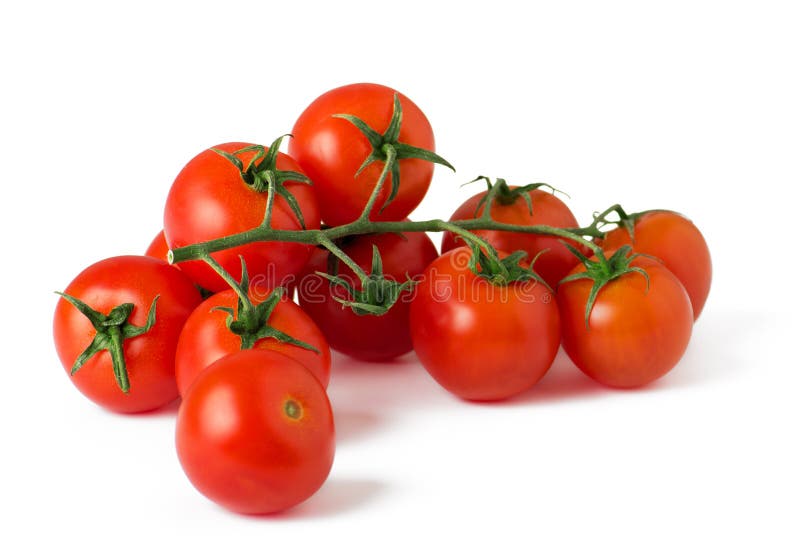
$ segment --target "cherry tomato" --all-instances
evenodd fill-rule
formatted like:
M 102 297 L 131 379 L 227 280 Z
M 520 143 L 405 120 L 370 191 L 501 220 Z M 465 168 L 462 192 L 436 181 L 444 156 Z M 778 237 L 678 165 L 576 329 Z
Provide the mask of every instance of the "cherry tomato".
M 145 255 L 151 257 L 166 261 L 167 259 L 169 248 L 164 235 L 164 231 L 162 229 L 154 238 L 145 252 Z M 173 265 L 177 267 L 179 265 Z
M 443 254 L 429 266 L 417 288 L 417 295 L 411 304 L 410 321 L 413 346 L 424 367 L 445 389 L 462 398 L 470 400 L 500 400 L 523 392 L 540 380 L 550 367 L 557 353 L 560 338 L 558 310 L 551 293 L 544 285 L 533 280 L 517 281 L 504 286 L 495 284 L 471 271 L 468 264 L 472 251 L 464 246 Z
M 201 371 L 223 356 L 237 352 L 241 349 L 242 338 L 231 331 L 227 324 L 229 314 L 216 308 L 223 307 L 237 309 L 238 297 L 232 288 L 211 296 L 195 309 L 186 322 L 178 341 L 175 370 L 180 394 L 185 395 L 191 384 Z M 268 324 L 277 330 L 316 348 L 320 353 L 292 344 L 279 342 L 276 338 L 264 338 L 255 343 L 254 348 L 260 348 L 274 350 L 293 358 L 309 369 L 323 386 L 327 387 L 330 376 L 331 355 L 329 346 L 322 333 L 309 316 L 294 302 L 283 299 L 278 302 L 268 320 Z M 251 293 L 251 298 L 257 297 Z
M 585 316 L 586 305 L 593 283 L 584 279 L 562 283 L 558 289 L 558 301 L 562 324 L 563 347 L 574 363 L 588 376 L 605 385 L 621 388 L 639 387 L 655 380 L 669 372 L 679 361 L 688 345 L 693 323 L 691 303 L 684 288 L 676 277 L 660 262 L 644 258 L 637 258 L 631 263 L 631 267 L 641 267 L 648 274 L 649 282 L 642 274 L 635 272 L 627 273 L 607 283 L 599 292 L 586 325 Z M 586 268 L 581 264 L 572 272 L 582 272 Z
M 484 238 L 497 249 L 511 253 L 521 249 L 528 253 L 528 260 L 532 260 L 540 251 L 547 250 L 535 261 L 534 270 L 553 288 L 579 261 L 558 238 L 551 236 L 490 230 L 475 230 L 474 233 Z M 527 192 L 531 199 L 531 210 L 523 197 L 517 197 L 512 203 L 503 203 L 498 200 L 494 201 L 491 208 L 491 216 L 495 221 L 522 226 L 544 224 L 560 228 L 572 228 L 578 226 L 576 219 L 564 202 L 550 192 L 535 189 Z M 450 220 L 465 220 L 481 216 L 485 206 L 478 204 L 488 191 L 484 191 L 473 196 L 463 203 L 453 214 Z M 461 238 L 449 232 L 445 232 L 442 242 L 442 254 L 464 243 Z M 509 186 L 511 190 L 519 187 Z
M 654 256 L 662 260 L 667 268 L 679 279 L 685 288 L 691 301 L 695 320 L 698 318 L 705 304 L 711 286 L 712 269 L 710 253 L 703 235 L 689 219 L 677 213 L 669 211 L 652 211 L 644 214 L 635 221 L 633 243 L 627 230 L 621 227 L 607 233 L 601 245 L 604 250 L 611 252 L 625 245 L 632 245 L 636 252 Z
M 363 211 L 383 168 L 383 162 L 376 161 L 356 176 L 357 171 L 372 151 L 372 146 L 364 135 L 349 121 L 333 116 L 337 114 L 351 114 L 361 119 L 381 135 L 389 124 L 392 115 L 395 90 L 378 84 L 359 83 L 336 88 L 315 99 L 298 118 L 292 131 L 293 138 L 289 143 L 289 152 L 314 182 L 324 222 L 329 225 L 341 225 L 355 220 Z M 373 220 L 399 220 L 407 216 L 421 201 L 428 189 L 433 173 L 433 164 L 419 159 L 409 158 L 400 160 L 400 188 L 394 199 L 379 213 L 381 207 L 389 196 L 391 175 L 387 180 L 371 216 Z M 406 96 L 398 94 L 404 112 L 398 141 L 417 147 L 434 151 L 434 138 L 432 128 L 422 111 Z
M 238 168 L 227 159 L 208 148 L 190 161 L 177 176 L 168 194 L 164 216 L 165 238 L 170 247 L 175 248 L 234 234 L 260 226 L 265 217 L 267 198 L 267 192 L 258 192 L 245 183 Z M 249 272 L 254 281 L 263 277 L 269 287 L 275 287 L 300 270 L 309 258 L 309 245 L 273 241 L 252 243 L 211 254 L 236 280 L 241 278 L 240 255 L 244 257 Z M 287 182 L 285 186 L 297 200 L 307 228 L 320 228 L 316 199 L 310 186 L 302 183 Z M 229 287 L 210 267 L 201 261 L 188 261 L 180 264 L 181 268 L 200 286 L 214 292 L 225 290 Z M 302 226 L 283 196 L 276 196 L 271 224 L 272 228 L 298 230 Z M 278 152 L 276 169 L 302 173 L 300 167 L 287 155 Z M 231 153 L 252 145 L 247 143 L 226 143 L 212 148 Z M 254 157 L 255 151 L 237 155 L 245 165 Z
M 318 248 L 314 251 L 298 288 L 298 297 L 300 305 L 319 326 L 333 349 L 361 360 L 370 361 L 386 361 L 412 351 L 408 321 L 410 294 L 401 295 L 400 300 L 383 315 L 358 315 L 349 308 L 345 308 L 332 297 L 348 300 L 349 296 L 343 288 L 331 285 L 328 281 L 314 274 L 314 272 L 327 272 L 330 253 L 324 249 Z M 384 274 L 387 278 L 400 282 L 419 276 L 438 255 L 435 246 L 425 232 L 399 234 L 392 233 L 358 236 L 340 244 L 341 249 L 348 255 L 368 274 L 371 269 L 373 245 L 377 246 L 382 258 Z M 361 283 L 349 267 L 340 262 L 338 273 L 349 280 L 356 289 L 361 289 Z
M 178 394 L 175 378 L 175 352 L 181 328 L 192 311 L 201 301 L 200 295 L 189 278 L 162 260 L 139 256 L 121 256 L 103 260 L 85 269 L 69 284 L 64 293 L 81 301 L 101 314 L 107 315 L 117 306 L 127 303 L 133 304 L 133 309 L 125 322 L 140 328 L 146 324 L 151 306 L 155 306 L 155 323 L 144 333 L 122 341 L 125 367 L 130 387 L 127 393 L 117 384 L 109 350 L 101 350 L 88 359 L 81 368 L 70 377 L 75 386 L 87 397 L 102 407 L 118 412 L 131 413 L 155 409 L 175 399 Z M 69 373 L 79 356 L 92 342 L 98 332 L 88 317 L 62 297 L 56 307 L 53 327 L 56 349 L 65 370 Z M 158 301 L 152 305 L 157 295 Z
M 176 448 L 181 465 L 192 484 L 209 499 L 235 512 L 250 514 L 272 513 L 287 509 L 305 500 L 316 492 L 328 476 L 334 457 L 334 424 L 330 404 L 323 387 L 307 368 L 284 354 L 265 349 L 251 349 L 227 355 L 202 372 L 187 392 L 178 413 L 176 429 Z

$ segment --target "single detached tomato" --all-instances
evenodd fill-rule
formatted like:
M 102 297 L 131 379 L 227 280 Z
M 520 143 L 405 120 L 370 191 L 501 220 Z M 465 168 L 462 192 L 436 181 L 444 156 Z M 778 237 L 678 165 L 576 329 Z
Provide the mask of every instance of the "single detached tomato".
M 560 228 L 573 228 L 578 226 L 576 219 L 566 204 L 552 193 L 537 189 L 526 191 L 530 199 L 530 205 L 517 189 L 522 187 L 506 186 L 504 181 L 500 180 L 496 184 L 505 185 L 504 191 L 499 192 L 490 209 L 492 219 L 499 222 L 525 226 L 542 224 Z M 518 250 L 527 251 L 529 261 L 542 251 L 548 250 L 539 256 L 534 265 L 534 269 L 551 287 L 555 287 L 562 278 L 578 263 L 578 259 L 572 254 L 559 238 L 552 236 L 491 230 L 475 230 L 474 233 L 484 238 L 497 249 L 512 253 Z M 489 191 L 484 191 L 473 196 L 463 203 L 451 216 L 450 221 L 472 219 L 481 216 L 484 210 L 483 201 Z M 445 232 L 442 242 L 442 254 L 464 243 L 462 239 L 450 232 Z
M 201 296 L 188 277 L 162 260 L 140 256 L 121 256 L 103 260 L 85 269 L 68 286 L 56 307 L 53 327 L 56 350 L 66 371 L 71 374 L 70 379 L 82 393 L 97 404 L 114 411 L 129 413 L 155 409 L 175 399 L 178 394 L 175 378 L 175 352 L 181 328 L 192 311 L 201 302 Z M 92 345 L 96 353 L 86 352 Z M 91 354 L 84 362 L 78 358 Z
M 676 277 L 661 263 L 647 258 L 635 258 L 630 266 L 642 268 L 649 276 L 649 282 L 640 272 L 630 272 L 613 279 L 600 289 L 590 313 L 587 326 L 585 313 L 593 282 L 587 278 L 565 282 L 558 287 L 558 301 L 562 323 L 563 347 L 574 363 L 591 378 L 610 387 L 629 388 L 642 386 L 663 376 L 677 364 L 687 348 L 691 334 L 693 321 L 691 304 L 684 288 Z M 572 273 L 584 272 L 586 267 L 579 265 Z
M 422 364 L 440 385 L 457 396 L 470 400 L 500 400 L 520 393 L 534 385 L 548 371 L 557 353 L 560 338 L 558 310 L 551 293 L 543 284 L 531 279 L 499 285 L 473 272 L 468 266 L 472 251 L 464 246 L 443 254 L 427 268 L 411 304 L 410 321 L 413 346 Z
M 314 272 L 328 272 L 330 262 L 330 252 L 316 247 L 297 288 L 299 303 L 320 328 L 333 349 L 358 359 L 368 361 L 386 361 L 412 351 L 408 320 L 411 293 L 402 294 L 397 302 L 383 315 L 360 315 L 338 302 L 333 297 L 350 301 L 347 291 L 339 286 L 334 286 Z M 391 233 L 357 236 L 339 244 L 342 250 L 356 262 L 366 273 L 370 273 L 373 254 L 373 246 L 377 246 L 381 256 L 384 276 L 399 283 L 419 276 L 438 255 L 435 246 L 425 232 L 400 234 Z M 338 268 L 338 274 L 348 280 L 356 290 L 363 286 L 351 269 L 339 261 L 334 261 Z
M 621 227 L 607 233 L 601 245 L 604 250 L 611 252 L 625 245 L 631 245 L 636 252 L 654 256 L 662 260 L 667 268 L 679 279 L 685 288 L 691 301 L 695 320 L 698 318 L 705 304 L 711 286 L 712 269 L 710 253 L 703 235 L 690 220 L 678 213 L 667 211 L 651 211 L 637 218 L 634 224 L 634 240 L 632 241 L 627 230 Z
M 235 512 L 250 514 L 272 513 L 287 509 L 305 500 L 318 490 L 329 474 L 334 456 L 334 426 L 331 407 L 324 388 L 306 367 L 284 354 L 265 349 L 251 349 L 227 355 L 202 372 L 186 394 L 178 413 L 176 429 L 176 448 L 181 465 L 192 484 L 209 499 Z
M 233 288 L 211 296 L 195 309 L 184 325 L 178 343 L 175 368 L 179 391 L 183 396 L 201 371 L 223 356 L 238 352 L 242 348 L 243 337 L 234 333 L 229 323 L 230 315 L 221 309 L 237 310 L 238 298 Z M 266 337 L 256 340 L 251 347 L 274 350 L 293 358 L 309 369 L 323 386 L 327 387 L 330 376 L 331 355 L 329 346 L 322 333 L 309 316 L 294 302 L 284 299 L 274 299 L 274 306 L 266 321 L 252 327 L 251 332 L 257 337 L 262 335 Z M 317 351 L 289 342 L 282 342 L 277 338 L 287 336 L 313 347 Z M 265 322 L 272 329 L 262 330 Z M 256 300 L 257 295 L 251 294 L 251 300 Z M 259 336 L 258 329 L 264 331 Z M 237 319 L 242 319 L 240 312 Z
M 177 176 L 168 194 L 164 217 L 164 229 L 166 240 L 171 249 L 239 233 L 259 226 L 264 221 L 268 194 L 262 180 L 264 171 L 293 171 L 303 176 L 302 171 L 292 158 L 279 152 L 275 158 L 275 166 L 254 167 L 255 151 L 235 153 L 245 148 L 254 146 L 247 143 L 225 143 L 212 148 L 236 156 L 242 163 L 242 171 L 227 158 L 211 149 L 203 151 L 189 162 Z M 264 278 L 268 287 L 275 287 L 300 270 L 308 259 L 310 248 L 302 244 L 272 241 L 252 243 L 210 254 L 238 280 L 241 275 L 240 255 L 244 257 L 248 269 L 254 280 Z M 296 200 L 306 228 L 319 229 L 320 221 L 315 197 L 310 185 L 290 180 L 284 186 Z M 181 268 L 200 286 L 214 292 L 225 290 L 229 285 L 201 260 L 180 263 Z M 303 226 L 284 196 L 276 195 L 270 227 L 278 229 L 299 230 Z
M 348 114 L 359 118 L 379 134 L 384 133 L 392 119 L 395 90 L 378 84 L 359 83 L 336 88 L 315 99 L 298 118 L 292 131 L 293 137 L 289 144 L 289 152 L 314 182 L 324 222 L 329 225 L 341 225 L 356 220 L 364 209 L 384 166 L 382 161 L 373 162 L 356 176 L 359 169 L 373 151 L 373 146 L 362 132 L 350 121 L 333 115 Z M 420 158 L 399 159 L 400 184 L 398 193 L 390 203 L 380 212 L 391 192 L 391 175 L 387 181 L 371 215 L 372 220 L 399 220 L 407 216 L 421 201 L 428 189 L 433 173 L 433 164 Z M 432 128 L 422 111 L 407 97 L 398 93 L 402 111 L 402 121 L 398 141 L 415 147 L 434 151 L 434 138 Z

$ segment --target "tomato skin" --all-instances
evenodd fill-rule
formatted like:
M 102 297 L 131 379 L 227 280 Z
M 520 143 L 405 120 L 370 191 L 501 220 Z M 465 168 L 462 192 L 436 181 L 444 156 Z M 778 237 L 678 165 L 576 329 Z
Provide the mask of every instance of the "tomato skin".
M 259 193 L 247 186 L 234 164 L 208 148 L 189 161 L 176 178 L 167 197 L 164 218 L 164 230 L 167 243 L 172 249 L 233 234 L 257 227 L 262 223 L 266 212 L 267 192 Z M 241 278 L 240 255 L 244 257 L 251 279 L 265 280 L 265 287 L 275 287 L 300 270 L 307 260 L 310 252 L 309 247 L 301 244 L 281 242 L 256 242 L 211 254 L 236 280 Z M 308 184 L 288 182 L 286 186 L 297 199 L 307 228 L 315 229 L 320 227 L 319 213 L 314 192 Z M 180 262 L 181 268 L 200 286 L 214 292 L 222 291 L 230 287 L 210 267 L 201 261 Z M 273 228 L 299 230 L 301 225 L 283 197 L 276 196 L 271 225 Z M 294 160 L 283 153 L 278 153 L 277 169 L 303 172 Z M 228 143 L 212 147 L 231 153 L 251 145 L 247 143 Z M 245 165 L 255 153 L 239 154 Z
M 373 149 L 364 135 L 347 120 L 332 117 L 336 114 L 353 114 L 379 133 L 383 133 L 390 122 L 395 90 L 378 84 L 360 83 L 348 85 L 331 90 L 314 100 L 299 117 L 294 126 L 289 144 L 289 152 L 314 182 L 324 223 L 334 226 L 354 221 L 362 212 L 383 169 L 383 162 L 375 162 L 356 177 L 356 172 Z M 382 213 L 377 212 L 389 196 L 391 175 L 388 176 L 382 193 L 370 218 L 384 221 L 399 220 L 407 216 L 421 201 L 428 189 L 433 173 L 433 164 L 419 159 L 404 159 L 399 161 L 401 182 L 398 194 Z M 423 112 L 406 96 L 398 94 L 404 112 L 398 141 L 433 151 L 435 143 L 432 129 Z
M 572 254 L 559 238 L 545 235 L 516 233 L 507 231 L 477 230 L 474 233 L 486 239 L 497 249 L 512 253 L 518 250 L 526 251 L 530 262 L 541 250 L 548 250 L 535 261 L 534 269 L 551 287 L 555 287 L 562 278 L 578 263 L 578 259 Z M 536 189 L 528 191 L 532 204 L 533 215 L 528 208 L 527 202 L 521 197 L 510 204 L 503 204 L 496 200 L 491 206 L 491 216 L 495 221 L 524 226 L 544 224 L 560 228 L 573 228 L 578 226 L 576 219 L 566 204 L 552 193 Z M 482 214 L 484 206 L 478 208 L 478 204 L 488 191 L 483 191 L 464 202 L 451 216 L 450 221 L 472 219 Z M 463 241 L 452 233 L 445 232 L 442 242 L 442 253 L 464 245 Z M 512 190 L 519 187 L 509 186 Z
M 88 398 L 104 408 L 121 413 L 135 413 L 154 409 L 163 406 L 176 398 L 178 394 L 175 378 L 174 360 L 178 337 L 184 322 L 201 300 L 201 296 L 189 278 L 163 261 L 151 257 L 133 256 L 122 256 L 106 259 L 92 265 L 79 274 L 63 292 L 84 302 L 97 311 L 107 315 L 115 306 L 125 303 L 134 303 L 134 309 L 128 321 L 137 326 L 145 325 L 151 304 L 156 295 L 160 296 L 156 306 L 156 322 L 148 332 L 123 342 L 124 355 L 131 387 L 127 394 L 120 389 L 115 380 L 110 353 L 104 350 L 94 355 L 69 379 Z M 66 300 L 60 298 L 55 311 L 53 330 L 56 349 L 65 371 L 69 373 L 76 359 L 90 344 L 96 333 L 89 319 Z
M 439 384 L 452 393 L 467 400 L 487 401 L 505 399 L 529 389 L 543 377 L 555 359 L 560 338 L 558 309 L 550 292 L 543 284 L 530 280 L 499 287 L 473 273 L 467 265 L 472 252 L 467 248 L 461 247 L 444 254 L 430 265 L 417 289 L 417 295 L 411 305 L 410 322 L 414 348 L 423 365 Z
M 601 244 L 604 250 L 611 252 L 625 245 L 632 245 L 636 252 L 654 256 L 662 260 L 665 265 L 681 282 L 689 295 L 692 304 L 694 319 L 698 318 L 705 304 L 710 290 L 712 274 L 712 267 L 709 249 L 703 235 L 689 219 L 677 213 L 669 211 L 655 211 L 646 213 L 636 220 L 634 226 L 635 242 L 632 242 L 627 230 L 621 227 L 613 230 L 606 234 Z
M 162 230 L 153 239 L 145 252 L 145 256 L 153 257 L 162 260 L 166 261 L 169 249 L 163 230 Z
M 618 388 L 632 388 L 645 385 L 665 375 L 678 363 L 688 346 L 693 324 L 692 310 L 688 295 L 678 279 L 662 264 L 651 259 L 637 258 L 630 265 L 642 267 L 649 275 L 649 290 L 645 277 L 638 273 L 629 273 L 613 280 L 601 289 L 590 315 L 588 330 L 585 324 L 585 306 L 593 283 L 588 280 L 578 280 L 560 284 L 557 297 L 562 321 L 562 346 L 574 363 L 591 378 L 605 385 Z M 579 272 L 585 268 L 581 265 L 573 270 Z
M 335 441 L 333 416 L 325 390 L 308 370 L 292 358 L 270 350 L 252 349 L 227 355 L 203 371 L 187 392 L 178 413 L 175 436 L 178 458 L 189 480 L 206 497 L 234 512 L 249 514 L 273 513 L 287 509 L 305 500 L 318 490 L 329 474 L 334 459 Z M 292 400 L 302 412 L 294 419 L 286 412 L 286 402 Z
M 178 341 L 175 363 L 176 377 L 180 394 L 185 395 L 192 383 L 202 371 L 214 362 L 226 355 L 238 352 L 241 348 L 241 338 L 229 330 L 226 324 L 228 314 L 220 310 L 212 310 L 217 307 L 227 307 L 236 310 L 238 299 L 235 290 L 231 289 L 211 296 L 194 310 L 187 320 Z M 282 343 L 272 338 L 262 339 L 255 344 L 254 348 L 269 349 L 291 357 L 309 369 L 323 387 L 327 387 L 330 376 L 331 356 L 329 346 L 322 333 L 309 316 L 294 302 L 282 299 L 276 306 L 269 319 L 269 324 L 275 328 L 318 349 L 320 354 L 294 345 Z
M 301 306 L 320 328 L 333 349 L 363 361 L 387 361 L 412 351 L 412 346 L 408 321 L 410 302 L 409 294 L 401 295 L 400 300 L 386 313 L 380 316 L 365 315 L 359 316 L 333 299 L 332 295 L 347 300 L 348 293 L 340 287 L 331 287 L 330 283 L 313 272 L 327 272 L 329 252 L 317 247 L 313 252 L 298 289 L 298 299 Z M 339 246 L 367 273 L 371 271 L 372 246 L 377 245 L 382 257 L 384 273 L 386 277 L 400 282 L 405 281 L 407 275 L 412 278 L 419 276 L 438 255 L 435 247 L 426 233 L 406 233 L 402 236 L 392 233 L 358 236 Z M 348 278 L 355 288 L 360 289 L 362 285 L 350 268 L 340 262 L 339 274 Z

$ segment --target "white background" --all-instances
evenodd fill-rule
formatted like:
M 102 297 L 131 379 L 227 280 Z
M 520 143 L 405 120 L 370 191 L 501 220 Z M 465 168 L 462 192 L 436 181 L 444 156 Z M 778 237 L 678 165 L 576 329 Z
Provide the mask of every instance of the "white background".
M 166 3 L 6 2 L 0 10 L 0 145 L 2 192 L 3 365 L 0 392 L 2 424 L 0 545 L 19 546 L 51 541 L 68 546 L 143 546 L 185 541 L 191 546 L 358 545 L 445 545 L 632 546 L 725 545 L 798 546 L 798 364 L 796 187 L 800 181 L 800 21 L 789 2 L 534 2 L 520 5 L 497 1 L 457 3 L 447 10 L 432 2 L 218 2 Z M 172 178 L 194 153 L 230 139 L 265 143 L 290 130 L 297 115 L 317 94 L 356 80 L 385 83 L 406 93 L 427 113 L 437 135 L 437 150 L 459 169 L 455 175 L 437 168 L 431 192 L 412 218 L 443 217 L 477 189 L 458 185 L 482 173 L 520 183 L 545 181 L 571 194 L 570 206 L 585 225 L 593 212 L 618 201 L 631 210 L 668 207 L 688 214 L 707 236 L 715 265 L 713 289 L 685 358 L 670 375 L 643 391 L 615 391 L 596 386 L 561 356 L 537 388 L 504 404 L 478 405 L 461 402 L 437 387 L 411 355 L 394 364 L 366 365 L 336 355 L 330 391 L 338 427 L 337 457 L 330 478 L 318 494 L 288 514 L 264 518 L 241 518 L 199 496 L 182 474 L 172 445 L 176 406 L 145 416 L 117 416 L 98 409 L 72 388 L 53 350 L 50 331 L 55 296 L 82 268 L 107 256 L 143 252 L 161 224 L 162 208 Z

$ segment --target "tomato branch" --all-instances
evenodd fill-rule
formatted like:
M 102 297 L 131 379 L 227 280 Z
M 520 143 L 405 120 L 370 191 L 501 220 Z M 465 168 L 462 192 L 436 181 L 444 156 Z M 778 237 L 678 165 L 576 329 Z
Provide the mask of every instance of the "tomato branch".
M 602 255 L 602 251 L 597 245 L 581 236 L 587 229 L 565 229 L 544 225 L 521 226 L 482 218 L 456 221 L 445 221 L 438 219 L 419 221 L 371 221 L 366 217 L 345 225 L 322 229 L 310 230 L 285 230 L 262 226 L 243 232 L 171 250 L 168 255 L 170 262 L 174 264 L 186 261 L 200 259 L 212 253 L 255 242 L 270 241 L 289 242 L 326 247 L 352 268 L 351 261 L 331 242 L 346 237 L 372 233 L 433 232 L 452 231 L 463 237 L 473 239 L 477 237 L 470 231 L 481 230 L 495 230 L 555 236 L 588 247 L 597 255 Z

